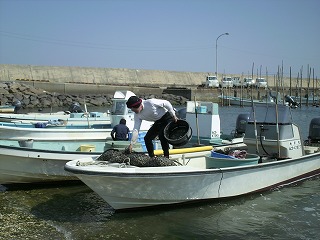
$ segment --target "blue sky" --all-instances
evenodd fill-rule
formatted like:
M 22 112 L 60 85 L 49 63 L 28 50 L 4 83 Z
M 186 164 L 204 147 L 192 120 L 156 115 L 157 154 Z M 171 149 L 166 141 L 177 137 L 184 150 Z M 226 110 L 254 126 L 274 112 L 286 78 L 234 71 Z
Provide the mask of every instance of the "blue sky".
M 229 35 L 220 36 L 218 43 L 218 73 L 251 74 L 253 63 L 255 73 L 261 70 L 262 74 L 274 75 L 283 64 L 284 74 L 288 75 L 290 66 L 294 77 L 302 70 L 306 78 L 308 65 L 320 79 L 320 0 L 125 0 L 0 0 L 0 64 L 12 64 L 58 66 L 72 66 L 141 69 L 200 72 L 216 72 L 216 38 L 227 31 Z

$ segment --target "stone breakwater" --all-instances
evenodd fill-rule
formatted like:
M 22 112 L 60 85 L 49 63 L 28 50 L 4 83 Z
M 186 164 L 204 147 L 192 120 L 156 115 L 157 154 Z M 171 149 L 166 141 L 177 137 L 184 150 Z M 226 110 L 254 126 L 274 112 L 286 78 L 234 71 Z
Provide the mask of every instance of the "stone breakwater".
M 53 93 L 48 92 L 42 89 L 33 87 L 22 83 L 10 82 L 2 82 L 0 85 L 0 105 L 12 104 L 16 101 L 20 101 L 22 104 L 22 108 L 43 108 L 58 107 L 67 108 L 77 101 L 81 106 L 85 102 L 87 106 L 111 106 L 112 102 L 113 94 L 92 94 L 84 95 Z M 177 96 L 170 94 L 163 94 L 159 95 L 147 94 L 144 95 L 140 94 L 138 96 L 144 99 L 153 98 L 158 98 L 165 99 L 169 101 L 176 106 L 185 105 L 188 99 L 181 96 Z

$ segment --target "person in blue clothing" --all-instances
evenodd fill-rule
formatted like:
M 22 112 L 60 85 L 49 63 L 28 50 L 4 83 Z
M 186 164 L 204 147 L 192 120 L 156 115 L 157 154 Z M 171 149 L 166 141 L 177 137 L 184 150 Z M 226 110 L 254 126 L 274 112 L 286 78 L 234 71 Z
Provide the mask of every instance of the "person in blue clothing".
M 118 125 L 114 126 L 111 132 L 111 136 L 114 141 L 127 141 L 128 139 L 129 129 L 126 125 L 126 120 L 122 118 L 119 123 Z

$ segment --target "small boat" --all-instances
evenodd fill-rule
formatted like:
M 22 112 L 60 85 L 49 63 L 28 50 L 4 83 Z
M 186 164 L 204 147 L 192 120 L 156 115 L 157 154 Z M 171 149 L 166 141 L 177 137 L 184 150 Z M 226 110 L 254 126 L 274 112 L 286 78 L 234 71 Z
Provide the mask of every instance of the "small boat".
M 26 140 L 22 141 L 6 140 L 0 140 L 0 184 L 30 183 L 49 182 L 55 181 L 78 180 L 78 178 L 64 170 L 64 165 L 69 161 L 75 159 L 86 157 L 93 159 L 101 154 L 108 149 L 113 149 L 122 150 L 129 145 L 127 141 L 42 141 Z M 142 144 L 138 143 L 133 150 L 137 152 L 143 152 Z
M 110 128 L 105 129 L 103 128 L 84 128 L 86 129 L 77 128 L 31 128 L 12 126 L 6 126 L 0 125 L 0 139 L 15 140 L 27 140 L 29 139 L 46 141 L 55 140 L 61 140 L 65 141 L 70 140 L 70 141 L 79 140 L 100 140 L 111 139 L 110 133 L 112 129 Z
M 247 147 L 247 155 L 242 158 L 223 158 L 215 154 L 219 152 L 215 149 L 213 156 L 210 146 L 179 149 L 173 149 L 176 153 L 171 152 L 170 158 L 174 164 L 156 167 L 144 167 L 135 165 L 131 159 L 123 162 L 114 162 L 112 158 L 106 161 L 102 159 L 102 155 L 95 159 L 89 158 L 77 159 L 66 163 L 65 170 L 76 175 L 82 181 L 105 200 L 110 206 L 117 210 L 157 206 L 234 197 L 270 189 L 320 174 L 320 156 L 319 147 L 302 145 L 302 140 L 299 131 L 299 127 L 293 123 L 289 106 L 273 104 L 269 105 L 254 106 L 247 124 L 243 142 Z
M 21 102 L 18 100 L 17 100 L 12 103 L 13 104 L 0 105 L 0 116 L 3 113 L 17 113 L 17 112 L 22 106 Z
M 318 97 L 313 95 L 312 93 L 310 96 L 305 95 L 304 97 L 294 96 L 287 96 L 295 102 L 299 103 L 298 104 L 302 103 L 300 104 L 319 104 L 319 99 Z
M 81 123 L 79 122 L 75 123 L 71 123 L 64 120 L 59 119 L 57 120 L 52 120 L 40 122 L 30 122 L 20 121 L 4 122 L 0 122 L 0 126 L 14 127 L 27 128 L 50 128 L 71 129 L 85 129 L 89 128 L 98 129 L 109 129 L 111 128 L 111 124 L 107 124 L 91 122 L 87 123 L 85 122 Z
M 0 113 L 14 113 L 15 109 L 15 106 L 7 105 L 1 105 L 0 108 Z
M 67 141 L 61 140 L 65 138 L 60 134 L 58 139 L 51 140 L 50 131 L 46 131 L 46 135 L 43 135 L 43 140 L 28 138 L 28 136 L 20 136 L 19 140 L 0 140 L 0 184 L 19 183 L 27 183 L 48 181 L 71 180 L 77 179 L 71 174 L 64 171 L 63 167 L 67 161 L 84 157 L 88 157 L 92 160 L 102 154 L 105 150 L 112 149 L 123 150 L 129 145 L 128 141 L 96 140 L 88 140 L 86 134 L 86 129 L 82 129 L 83 135 L 85 139 L 70 140 L 70 135 Z M 211 124 L 209 120 L 214 121 L 214 131 L 220 131 L 220 124 L 217 104 L 198 102 L 190 102 L 188 105 L 188 119 L 196 128 L 194 119 L 196 106 L 199 110 L 198 120 L 201 127 L 206 123 L 208 128 Z M 201 142 L 205 142 L 210 145 L 228 146 L 240 146 L 233 139 L 225 140 L 218 140 L 215 134 L 212 139 L 209 133 L 201 128 L 199 130 Z M 140 131 L 138 137 L 138 143 L 133 150 L 136 152 L 147 152 L 144 141 L 145 131 Z M 161 146 L 158 140 L 154 140 L 154 148 L 159 154 L 161 151 Z M 237 131 L 240 144 L 242 140 L 243 127 L 239 126 Z M 59 132 L 60 127 L 50 128 L 55 132 Z M 194 137 L 192 145 L 196 143 L 198 146 L 198 139 Z M 172 149 L 173 152 L 178 153 L 180 149 Z M 212 146 L 210 146 L 205 149 L 212 149 Z M 5 124 L 13 124 L 11 123 L 2 123 Z
M 71 111 L 73 109 L 74 112 L 66 111 L 60 111 L 51 113 L 33 112 L 24 114 L 20 114 L 12 112 L 0 114 L 0 122 L 12 122 L 31 123 L 36 124 L 34 123 L 53 121 L 58 121 L 58 120 L 67 122 L 68 124 L 77 125 L 89 125 L 93 123 L 96 124 L 110 124 L 110 112 L 91 112 L 83 111 L 78 103 L 73 103 L 70 108 Z M 15 113 L 11 115 L 10 113 Z
M 276 95 L 276 93 L 272 91 L 270 92 L 259 100 L 253 99 L 251 99 L 240 97 L 231 96 L 221 95 L 217 97 L 222 101 L 223 101 L 224 105 L 229 105 L 242 106 L 246 107 L 247 106 L 252 106 L 252 104 L 256 105 L 267 104 L 274 104 L 277 102 L 278 104 L 282 104 L 282 99 L 279 92 Z
M 126 100 L 135 93 L 128 91 L 116 91 L 114 95 L 112 108 L 110 116 L 110 125 L 100 123 L 89 118 L 80 118 L 82 122 L 81 124 L 78 123 L 74 124 L 70 122 L 71 117 L 67 121 L 67 126 L 43 127 L 40 121 L 39 127 L 31 127 L 32 125 L 28 127 L 22 126 L 26 122 L 15 122 L 15 124 L 11 126 L 6 126 L 6 124 L 0 124 L 0 139 L 15 140 L 26 140 L 30 139 L 37 140 L 48 140 L 46 141 L 55 140 L 100 140 L 111 139 L 110 133 L 111 133 L 113 127 L 118 124 L 121 119 L 125 118 L 127 123 L 126 124 L 131 131 L 133 130 L 134 121 L 133 112 L 126 107 Z M 147 131 L 153 122 L 143 121 L 140 130 L 143 131 Z M 79 115 L 84 113 L 75 113 Z M 82 128 L 78 126 L 82 124 Z

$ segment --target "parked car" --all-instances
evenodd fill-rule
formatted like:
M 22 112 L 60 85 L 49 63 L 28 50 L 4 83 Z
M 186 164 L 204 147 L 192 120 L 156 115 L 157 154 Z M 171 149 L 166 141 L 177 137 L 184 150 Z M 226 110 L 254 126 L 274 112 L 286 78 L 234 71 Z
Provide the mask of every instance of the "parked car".
M 263 78 L 256 78 L 255 87 L 258 88 L 267 88 L 267 81 Z
M 242 82 L 240 78 L 241 77 L 233 77 L 232 79 L 233 83 L 233 87 L 235 88 L 240 87 L 242 86 Z
M 208 88 L 212 87 L 217 88 L 219 87 L 219 82 L 216 76 L 208 76 L 207 75 L 206 80 L 203 85 Z
M 221 83 L 221 87 L 223 88 L 227 88 L 231 87 L 229 88 L 233 87 L 233 81 L 231 77 L 223 77 Z
M 251 78 L 244 78 L 243 83 L 243 87 L 248 88 L 248 87 L 252 87 L 255 83 L 255 81 Z

